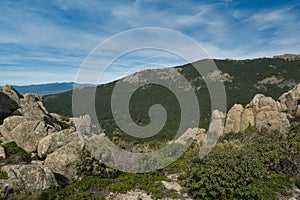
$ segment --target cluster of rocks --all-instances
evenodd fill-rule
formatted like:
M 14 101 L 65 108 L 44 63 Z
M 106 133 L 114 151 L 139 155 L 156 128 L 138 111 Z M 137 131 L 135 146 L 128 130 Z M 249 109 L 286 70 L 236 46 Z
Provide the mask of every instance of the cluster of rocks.
M 80 131 L 76 130 L 74 123 L 79 123 L 80 119 L 66 119 L 56 114 L 48 113 L 43 103 L 41 95 L 29 94 L 21 95 L 9 85 L 5 85 L 0 91 L 0 137 L 1 145 L 13 141 L 20 147 L 32 155 L 32 160 L 29 164 L 7 165 L 0 169 L 8 174 L 8 179 L 0 179 L 0 189 L 7 190 L 13 187 L 17 184 L 25 186 L 26 189 L 32 192 L 39 192 L 47 188 L 52 185 L 57 185 L 56 177 L 59 176 L 68 179 L 76 179 L 76 165 L 80 158 L 80 153 L 83 149 L 84 145 L 83 141 L 80 136 Z M 1 159 L 6 159 L 6 152 L 0 144 L 0 155 Z M 61 127 L 63 123 L 65 126 Z
M 223 133 L 235 132 L 244 131 L 250 125 L 255 127 L 259 129 L 266 127 L 273 129 L 277 129 L 283 131 L 287 129 L 290 125 L 290 119 L 300 114 L 300 83 L 291 90 L 281 95 L 277 101 L 276 101 L 270 97 L 267 97 L 261 94 L 255 95 L 251 102 L 244 107 L 240 104 L 236 104 L 228 111 L 224 128 Z
M 212 119 L 207 132 L 205 129 L 199 128 L 190 128 L 183 134 L 179 138 L 169 143 L 174 143 L 185 144 L 188 139 L 191 138 L 195 140 L 199 144 L 204 141 L 208 140 L 210 135 L 213 134 L 220 135 L 232 132 L 235 133 L 246 130 L 250 125 L 258 129 L 265 128 L 276 129 L 281 131 L 285 131 L 290 125 L 291 118 L 292 119 L 300 114 L 300 83 L 291 90 L 281 95 L 277 101 L 270 97 L 266 97 L 265 95 L 261 94 L 257 94 L 245 107 L 240 104 L 234 104 L 232 108 L 230 109 L 226 115 L 222 112 L 218 110 L 214 110 L 212 113 Z

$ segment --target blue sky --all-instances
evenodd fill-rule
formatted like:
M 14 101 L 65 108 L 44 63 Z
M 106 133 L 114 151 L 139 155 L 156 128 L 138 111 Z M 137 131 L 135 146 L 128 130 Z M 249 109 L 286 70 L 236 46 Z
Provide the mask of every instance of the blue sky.
M 20 85 L 55 82 L 75 81 L 77 72 L 84 59 L 99 43 L 117 33 L 135 28 L 150 27 L 160 27 L 172 29 L 183 33 L 200 43 L 212 58 L 231 58 L 238 59 L 260 57 L 266 57 L 286 53 L 300 53 L 300 1 L 258 0 L 237 0 L 173 1 L 143 0 L 133 1 L 59 0 L 51 0 L 47 1 L 37 0 L 27 1 L 0 1 L 0 85 L 7 84 L 15 84 Z M 125 56 L 116 63 L 116 67 L 108 72 L 103 81 L 108 82 L 129 73 L 134 69 L 148 68 L 147 62 L 156 62 L 163 66 L 170 66 L 182 64 L 179 60 L 164 55 L 148 53 L 141 56 L 134 55 Z

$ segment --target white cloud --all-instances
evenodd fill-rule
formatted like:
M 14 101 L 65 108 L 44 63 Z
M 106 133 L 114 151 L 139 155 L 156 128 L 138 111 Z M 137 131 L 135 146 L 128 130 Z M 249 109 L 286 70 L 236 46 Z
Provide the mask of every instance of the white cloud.
M 72 81 L 76 74 L 75 70 L 90 51 L 100 42 L 116 33 L 133 28 L 152 26 L 170 28 L 184 33 L 198 41 L 207 51 L 211 58 L 243 58 L 269 56 L 280 53 L 299 52 L 300 48 L 300 30 L 299 13 L 292 7 L 276 7 L 268 9 L 254 9 L 230 7 L 236 1 L 226 0 L 213 3 L 209 1 L 205 3 L 188 1 L 145 1 L 138 0 L 132 3 L 117 1 L 99 1 L 95 0 L 87 1 L 73 0 L 75 1 L 57 0 L 52 2 L 40 1 L 35 3 L 21 2 L 18 7 L 13 3 L 2 3 L 0 10 L 0 53 L 0 74 L 5 74 L 11 78 L 2 76 L 0 81 L 25 81 L 27 77 L 21 78 L 13 75 L 13 69 L 23 70 L 25 75 L 31 69 L 39 69 L 49 75 L 49 81 L 53 79 L 54 71 L 49 74 L 49 67 L 53 66 L 53 70 L 68 69 L 63 72 L 67 75 L 57 75 L 57 81 L 64 78 Z M 140 52 L 140 54 L 120 60 L 106 77 L 111 78 L 121 76 L 122 68 L 130 71 L 130 67 L 150 63 L 156 61 L 166 65 L 178 65 L 179 61 L 163 54 L 157 55 L 152 52 Z M 117 40 L 95 58 L 90 61 L 91 66 L 98 67 L 106 64 L 116 52 L 125 47 L 143 42 L 145 38 L 133 36 L 123 41 Z M 157 37 L 157 43 L 166 49 L 175 46 L 181 50 L 190 51 L 190 58 L 199 59 L 207 57 L 205 51 L 201 54 L 189 50 L 190 46 L 177 45 L 175 41 L 180 39 L 171 37 L 161 41 L 159 33 L 153 38 L 149 38 L 149 46 L 156 46 L 155 37 Z M 31 73 L 27 81 L 36 83 L 43 80 Z M 22 66 L 22 69 L 13 66 Z M 12 73 L 8 72 L 9 66 Z M 44 80 L 48 79 L 43 76 Z

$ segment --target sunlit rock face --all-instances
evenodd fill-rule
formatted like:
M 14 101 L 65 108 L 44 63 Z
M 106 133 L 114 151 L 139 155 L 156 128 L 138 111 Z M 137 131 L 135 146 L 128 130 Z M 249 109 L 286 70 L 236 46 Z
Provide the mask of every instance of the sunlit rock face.
M 289 115 L 285 112 L 286 108 L 278 101 L 276 101 L 270 97 L 267 97 L 261 94 L 256 94 L 251 102 L 244 107 L 240 104 L 236 104 L 231 108 L 227 114 L 225 124 L 224 133 L 244 131 L 249 125 L 254 126 L 259 129 L 265 127 L 269 127 L 273 129 L 286 130 L 286 128 L 290 126 L 290 123 L 288 117 Z

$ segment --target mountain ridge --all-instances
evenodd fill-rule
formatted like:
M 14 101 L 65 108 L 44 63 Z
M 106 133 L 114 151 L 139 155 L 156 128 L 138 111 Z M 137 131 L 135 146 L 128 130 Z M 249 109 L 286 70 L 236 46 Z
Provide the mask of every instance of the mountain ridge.
M 213 80 L 216 76 L 220 76 L 225 87 L 227 98 L 227 108 L 231 108 L 236 102 L 244 106 L 252 100 L 253 96 L 259 93 L 278 99 L 282 93 L 291 89 L 300 81 L 300 60 L 289 60 L 282 58 L 263 58 L 240 60 L 224 60 L 213 59 L 219 71 L 211 73 L 206 77 L 202 77 L 193 66 L 205 67 L 205 60 L 198 61 L 191 64 L 187 64 L 170 68 L 161 69 L 161 70 L 175 69 L 188 80 L 198 97 L 201 113 L 200 127 L 207 128 L 210 120 L 211 108 L 210 97 L 204 78 Z M 180 110 L 175 106 L 177 101 L 173 94 L 168 89 L 153 85 L 142 88 L 139 88 L 133 95 L 131 99 L 131 114 L 134 121 L 139 124 L 144 125 L 150 122 L 148 110 L 153 104 L 160 103 L 170 112 L 170 120 L 165 126 L 166 129 L 162 130 L 162 135 L 171 135 L 178 123 Z M 116 128 L 110 108 L 111 106 L 111 95 L 114 87 L 117 81 L 114 81 L 97 87 L 96 94 L 96 110 L 97 116 L 106 131 L 111 132 Z M 44 99 L 46 107 L 52 112 L 68 116 L 72 116 L 72 91 L 51 95 L 46 95 Z M 148 72 L 145 70 L 131 75 L 120 80 L 135 80 L 137 75 Z M 162 76 L 162 78 L 168 78 L 167 70 Z

